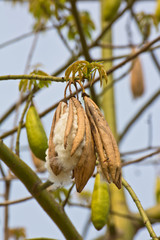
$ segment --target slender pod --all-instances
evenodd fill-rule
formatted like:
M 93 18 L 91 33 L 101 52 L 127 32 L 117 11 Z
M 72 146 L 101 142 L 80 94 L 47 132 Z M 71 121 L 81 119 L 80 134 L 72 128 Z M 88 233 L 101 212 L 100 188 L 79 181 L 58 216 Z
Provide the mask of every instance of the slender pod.
M 94 189 L 92 194 L 91 209 L 91 219 L 94 226 L 97 230 L 99 230 L 103 228 L 107 222 L 108 217 L 109 213 L 110 205 L 110 199 L 109 194 L 108 187 L 106 182 L 101 181 L 99 173 L 97 173 L 95 180 Z
M 81 192 L 91 176 L 92 176 L 95 166 L 96 161 L 96 157 L 94 149 L 94 144 L 93 139 L 91 133 L 89 122 L 88 118 L 87 117 L 85 113 L 85 145 L 84 145 L 82 154 L 80 159 L 74 170 L 74 174 L 76 186 L 78 192 Z
M 26 128 L 29 145 L 31 150 L 34 154 L 35 156 L 44 161 L 45 161 L 45 159 L 46 153 L 45 155 L 46 150 L 48 147 L 48 140 L 45 131 L 38 114 L 36 108 L 32 105 L 29 109 L 26 116 Z

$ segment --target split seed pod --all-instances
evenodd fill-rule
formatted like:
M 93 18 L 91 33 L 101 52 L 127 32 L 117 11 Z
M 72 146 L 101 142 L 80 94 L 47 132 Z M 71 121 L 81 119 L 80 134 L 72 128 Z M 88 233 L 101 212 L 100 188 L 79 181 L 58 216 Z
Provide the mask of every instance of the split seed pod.
M 84 99 L 86 112 L 90 123 L 91 129 L 91 130 L 95 144 L 96 151 L 98 154 L 99 159 L 102 170 L 102 172 L 106 178 L 109 183 L 113 182 L 120 190 L 121 186 L 121 164 L 120 155 L 116 141 L 109 127 L 107 122 L 96 104 L 85 94 L 83 96 Z
M 80 103 L 76 98 L 72 97 L 69 101 L 69 106 L 64 102 L 60 102 L 54 115 L 49 140 L 49 147 L 47 151 L 46 166 L 50 174 L 49 179 L 54 183 L 55 187 L 64 186 L 62 185 L 70 183 L 72 178 L 75 177 L 76 187 L 78 192 L 81 192 L 88 180 L 91 176 L 94 170 L 96 158 L 94 152 L 94 145 L 88 120 L 84 110 Z
M 142 96 L 144 92 L 145 88 L 144 84 L 144 80 L 142 66 L 141 62 L 138 56 L 133 62 L 133 67 L 131 71 L 131 90 L 134 98 L 136 98 Z M 135 53 L 135 50 L 132 50 L 132 53 Z

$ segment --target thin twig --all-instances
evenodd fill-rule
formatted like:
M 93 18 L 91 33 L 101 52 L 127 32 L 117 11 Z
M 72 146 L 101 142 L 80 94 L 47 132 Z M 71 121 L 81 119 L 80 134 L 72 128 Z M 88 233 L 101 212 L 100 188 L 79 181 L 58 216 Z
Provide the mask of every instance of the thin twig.
M 136 154 L 142 152 L 151 150 L 155 149 L 159 149 L 160 147 L 160 146 L 156 146 L 154 147 L 148 147 L 144 148 L 131 151 L 123 152 L 122 151 L 121 156 L 128 155 Z
M 133 67 L 133 64 L 131 64 L 131 65 L 125 73 L 124 73 L 120 76 L 117 78 L 113 80 L 115 81 L 110 82 L 102 91 L 101 93 L 96 96 L 99 97 L 103 96 L 103 94 L 107 91 L 113 86 L 121 80 L 125 79 L 123 78 L 125 77 L 129 74 Z
M 37 44 L 39 34 L 37 33 L 36 32 L 32 43 L 31 48 L 29 52 L 28 57 L 27 59 L 25 68 L 24 73 L 26 74 L 28 72 L 32 58 Z
M 109 23 L 103 30 L 100 34 L 91 45 L 92 46 L 97 46 L 95 45 L 99 44 L 99 42 L 106 33 L 117 20 L 129 9 L 130 9 L 136 0 L 131 0 L 125 8 L 113 18 L 113 20 L 109 22 Z
M 150 53 L 153 61 L 157 68 L 160 73 L 160 63 L 159 63 L 157 58 L 153 51 L 150 52 Z
M 148 158 L 160 153 L 160 149 L 158 149 L 158 150 L 152 153 L 146 155 L 135 160 L 124 162 L 122 163 L 122 167 L 136 163 L 140 162 Z
M 29 96 L 28 98 L 25 106 L 20 119 L 17 131 L 16 146 L 15 151 L 16 149 L 16 153 L 19 157 L 19 143 L 20 135 L 22 127 L 25 114 L 32 99 L 34 92 L 35 91 L 32 91 Z
M 26 33 L 12 39 L 4 42 L 0 44 L 0 49 L 1 49 L 14 43 L 16 43 L 21 40 L 25 39 L 33 35 L 34 33 L 35 35 L 35 31 L 31 31 L 31 32 Z M 39 30 L 38 32 L 42 32 L 52 30 L 53 28 L 53 26 L 48 26 L 50 27 L 46 27 L 44 28 Z
M 80 38 L 81 42 L 80 40 L 82 46 L 83 54 L 84 55 L 86 60 L 90 62 L 91 61 L 91 57 L 89 53 L 89 51 L 85 37 L 81 23 L 81 22 L 78 10 L 77 11 L 76 0 L 70 0 L 71 5 L 72 9 L 72 13 L 76 24 L 77 28 Z
M 64 201 L 63 200 L 62 207 L 64 208 L 66 204 L 67 204 L 72 190 L 75 184 L 75 181 L 70 188 Z
M 64 82 L 66 81 L 64 77 L 59 77 L 49 76 L 51 75 L 47 76 L 38 75 L 34 74 L 35 75 L 29 74 L 30 75 L 24 74 L 26 75 L 22 74 L 24 75 L 8 75 L 0 76 L 0 81 L 5 80 L 14 80 L 25 79 L 34 80 L 32 79 L 37 80 L 47 81 L 60 82 Z
M 27 197 L 15 200 L 11 201 L 7 201 L 0 203 L 0 207 L 7 206 L 20 203 L 27 201 L 34 198 L 32 197 L 34 196 L 30 196 L 28 197 Z
M 144 224 L 146 227 L 149 233 L 153 240 L 158 240 L 158 237 L 157 237 L 155 232 L 154 231 L 150 222 L 140 202 L 140 201 L 135 193 L 131 187 L 128 183 L 123 177 L 122 179 L 122 184 L 126 189 L 129 193 L 136 205 L 143 220 Z
M 155 101 L 160 94 L 160 90 L 158 90 L 143 106 L 134 116 L 131 120 L 126 126 L 122 133 L 121 133 L 119 137 L 119 141 L 123 141 L 122 140 L 131 127 L 138 119 L 144 112 L 148 107 L 149 106 Z

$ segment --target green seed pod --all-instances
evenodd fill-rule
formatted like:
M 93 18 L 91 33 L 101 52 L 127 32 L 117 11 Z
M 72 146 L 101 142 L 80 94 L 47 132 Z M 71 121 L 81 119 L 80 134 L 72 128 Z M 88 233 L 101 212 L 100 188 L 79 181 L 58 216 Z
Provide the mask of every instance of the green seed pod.
M 31 106 L 28 111 L 26 117 L 26 126 L 27 134 L 29 145 L 34 155 L 38 158 L 45 161 L 45 153 L 48 147 L 48 140 L 44 129 L 38 114 L 34 106 Z
M 160 22 L 160 0 L 157 0 L 155 12 L 155 17 L 156 15 L 157 22 Z
M 155 191 L 156 199 L 157 203 L 160 203 L 160 177 L 157 176 L 156 181 L 155 187 Z
M 110 202 L 108 187 L 106 182 L 102 182 L 100 179 L 100 175 L 98 172 L 95 179 L 94 189 L 92 194 L 91 209 L 91 216 L 92 222 L 94 226 L 97 230 L 99 230 L 103 228 L 107 222 L 108 214 L 109 214 Z
M 113 19 L 113 18 L 117 13 L 121 3 L 121 0 L 107 0 L 106 2 L 105 0 L 104 7 L 103 12 L 104 10 L 103 17 L 104 15 L 104 20 L 109 21 Z

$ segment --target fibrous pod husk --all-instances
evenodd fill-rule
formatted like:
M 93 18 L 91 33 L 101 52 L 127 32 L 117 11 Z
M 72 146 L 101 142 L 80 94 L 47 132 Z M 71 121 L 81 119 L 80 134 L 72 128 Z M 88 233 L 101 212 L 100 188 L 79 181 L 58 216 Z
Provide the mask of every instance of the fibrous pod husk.
M 75 138 L 74 139 L 71 151 L 71 156 L 73 155 L 82 141 L 83 141 L 85 132 L 85 113 L 83 108 L 80 103 L 76 98 L 72 98 L 72 100 L 76 109 L 77 113 L 77 122 L 78 126 Z
M 76 166 L 74 169 L 74 174 L 76 186 L 78 192 L 81 192 L 91 176 L 92 176 L 95 166 L 96 161 L 96 157 L 94 149 L 94 144 L 92 136 L 88 118 L 87 118 L 86 114 L 84 114 L 85 120 L 85 143 L 81 157 Z
M 138 56 L 134 61 L 133 59 L 133 67 L 131 71 L 131 75 L 130 82 L 131 80 L 130 86 L 131 84 L 131 90 L 134 98 L 136 98 L 142 96 L 144 92 L 145 88 L 144 84 L 144 80 L 142 66 L 141 62 Z M 135 51 L 133 48 L 132 53 L 135 53 Z
M 54 132 L 55 126 L 59 119 L 61 115 L 61 112 L 63 112 L 63 110 L 66 106 L 67 104 L 63 102 L 60 102 L 55 112 L 52 123 L 49 139 L 49 147 L 47 151 L 47 159 L 49 159 L 50 165 L 50 167 L 55 175 L 57 175 L 61 172 L 62 168 L 61 167 L 58 163 L 57 158 L 57 154 L 55 150 L 55 146 L 53 140 L 54 136 Z
M 116 141 L 109 127 L 107 122 L 98 107 L 88 96 L 84 95 L 84 99 L 86 112 L 91 126 L 91 131 L 94 139 L 96 150 L 98 154 L 102 170 L 103 173 L 109 183 L 112 182 L 120 189 L 121 187 L 121 164 L 120 155 Z
M 91 209 L 91 219 L 94 226 L 97 230 L 99 230 L 103 228 L 107 222 L 109 213 L 110 205 L 110 201 L 109 192 L 107 184 L 107 182 L 102 181 L 99 173 L 97 173 L 95 180 L 94 189 L 92 194 Z
M 69 105 L 63 102 L 59 104 L 53 118 L 53 120 L 49 140 L 49 147 L 47 151 L 46 166 L 50 174 L 49 179 L 54 182 L 56 187 L 62 186 L 66 184 L 70 183 L 73 177 L 73 170 L 76 181 L 77 191 L 81 191 L 92 174 L 94 170 L 95 162 L 95 156 L 93 156 L 94 150 L 94 146 L 92 137 L 90 131 L 90 127 L 86 119 L 85 111 L 84 110 L 80 103 L 76 98 L 72 97 L 69 101 Z M 92 148 L 92 153 L 86 148 Z M 89 154 L 91 154 L 92 162 L 89 158 Z M 88 171 L 88 163 L 91 165 Z M 79 170 L 79 172 L 76 171 Z

